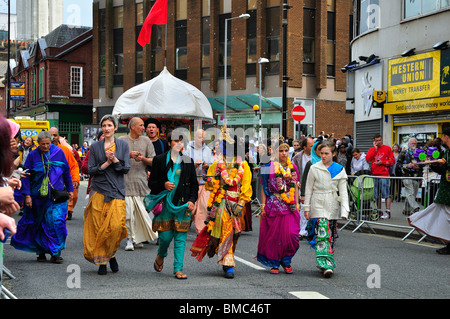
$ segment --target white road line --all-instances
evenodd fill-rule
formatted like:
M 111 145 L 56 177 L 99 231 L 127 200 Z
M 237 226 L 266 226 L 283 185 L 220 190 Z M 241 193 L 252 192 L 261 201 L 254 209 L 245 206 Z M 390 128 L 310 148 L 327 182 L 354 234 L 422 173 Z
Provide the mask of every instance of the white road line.
M 329 299 L 329 298 L 317 292 L 313 291 L 299 291 L 297 292 L 288 292 L 291 294 L 295 296 L 300 299 Z
M 235 260 L 240 262 L 244 264 L 257 270 L 265 270 L 265 268 L 261 267 L 260 266 L 247 261 L 239 257 L 235 256 Z

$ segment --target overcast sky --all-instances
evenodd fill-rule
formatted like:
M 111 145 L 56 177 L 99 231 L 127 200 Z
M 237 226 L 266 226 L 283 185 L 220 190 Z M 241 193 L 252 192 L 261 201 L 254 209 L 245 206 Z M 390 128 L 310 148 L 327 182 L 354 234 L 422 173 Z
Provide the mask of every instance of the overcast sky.
M 92 27 L 92 4 L 93 0 L 64 0 L 64 23 L 69 24 L 76 24 L 84 26 L 88 26 Z M 8 0 L 0 0 L 0 13 L 7 13 L 8 9 Z M 16 0 L 11 0 L 11 13 L 14 14 L 16 13 Z

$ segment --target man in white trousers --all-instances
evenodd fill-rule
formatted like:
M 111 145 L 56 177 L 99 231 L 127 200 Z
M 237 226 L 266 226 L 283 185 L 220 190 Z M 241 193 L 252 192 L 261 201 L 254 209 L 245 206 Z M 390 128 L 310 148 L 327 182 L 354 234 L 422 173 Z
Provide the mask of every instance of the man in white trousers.
M 146 167 L 152 163 L 152 160 L 155 155 L 155 151 L 152 142 L 146 137 L 142 136 L 144 129 L 144 123 L 142 119 L 136 117 L 131 119 L 129 123 L 130 131 L 129 135 L 119 137 L 129 144 L 130 155 L 130 164 L 131 168 L 128 174 L 124 175 L 126 186 L 126 194 L 125 198 L 126 206 L 126 225 L 128 233 L 128 238 L 125 250 L 132 251 L 136 248 L 143 248 L 143 242 L 149 242 L 157 239 L 157 233 L 153 232 L 151 217 L 147 211 L 143 202 L 144 196 L 150 193 L 150 189 L 148 187 Z

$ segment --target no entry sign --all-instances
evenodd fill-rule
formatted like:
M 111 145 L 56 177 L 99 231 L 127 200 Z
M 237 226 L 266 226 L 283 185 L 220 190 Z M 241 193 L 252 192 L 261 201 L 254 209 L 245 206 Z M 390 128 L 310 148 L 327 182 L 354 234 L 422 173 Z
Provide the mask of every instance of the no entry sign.
M 294 107 L 292 112 L 292 116 L 295 121 L 300 121 L 304 120 L 306 116 L 306 113 L 305 108 L 299 105 Z

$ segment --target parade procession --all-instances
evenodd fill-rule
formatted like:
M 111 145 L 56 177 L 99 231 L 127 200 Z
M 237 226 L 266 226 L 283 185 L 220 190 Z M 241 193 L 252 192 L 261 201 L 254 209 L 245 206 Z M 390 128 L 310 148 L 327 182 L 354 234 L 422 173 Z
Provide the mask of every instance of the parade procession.
M 2 82 L 0 93 L 0 266 L 1 299 L 157 299 L 168 313 L 218 317 L 228 314 L 267 316 L 292 311 L 291 304 L 276 303 L 276 299 L 447 299 L 450 283 L 445 279 L 450 251 L 450 51 L 448 34 L 442 30 L 450 17 L 450 3 L 422 1 L 352 0 L 220 0 L 131 0 L 35 1 L 38 7 L 21 0 L 1 3 L 0 16 L 7 27 L 0 51 Z M 400 34 L 410 38 L 394 44 L 390 37 Z

